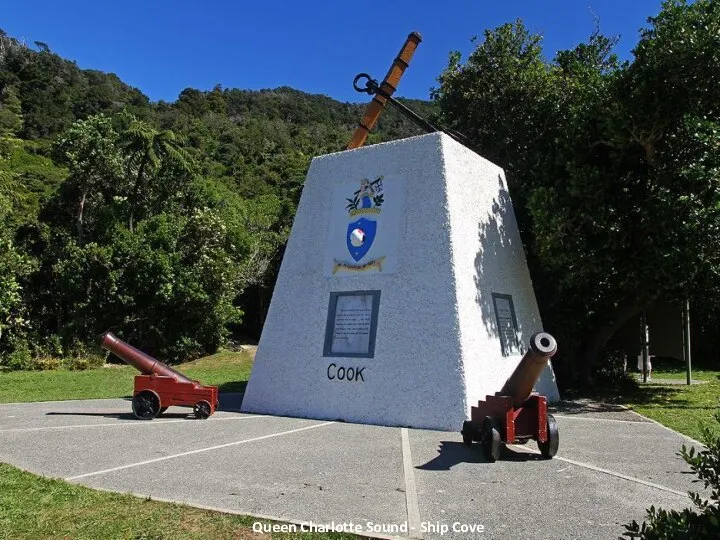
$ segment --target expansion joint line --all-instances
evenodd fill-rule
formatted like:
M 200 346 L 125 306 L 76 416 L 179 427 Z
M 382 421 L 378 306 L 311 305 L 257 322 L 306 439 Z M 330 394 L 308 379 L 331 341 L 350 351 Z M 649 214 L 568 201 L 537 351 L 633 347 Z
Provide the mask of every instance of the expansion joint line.
M 615 477 L 621 479 L 639 484 L 683 497 L 688 497 L 687 493 L 665 486 L 644 480 L 590 464 L 558 456 L 554 456 L 553 460 L 560 461 L 583 468 Z M 519 447 L 511 444 L 507 446 L 513 446 L 523 452 L 536 454 L 540 455 L 540 452 L 532 449 Z
M 401 434 L 405 488 L 405 492 L 408 526 L 408 533 L 410 537 L 420 539 L 422 538 L 421 527 L 421 522 L 417 492 L 409 440 L 409 433 L 407 428 L 401 428 Z
M 66 478 L 65 481 L 73 481 L 136 467 L 165 461 L 182 457 L 216 450 L 276 437 L 282 436 L 330 425 L 336 422 L 325 422 L 291 430 L 233 442 L 215 446 L 193 450 L 134 463 L 117 467 L 92 472 Z

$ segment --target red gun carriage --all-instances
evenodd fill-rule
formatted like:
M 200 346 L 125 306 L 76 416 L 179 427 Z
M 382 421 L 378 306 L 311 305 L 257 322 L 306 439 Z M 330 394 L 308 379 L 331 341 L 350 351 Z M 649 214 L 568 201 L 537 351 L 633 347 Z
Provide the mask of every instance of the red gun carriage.
M 475 441 L 479 442 L 485 457 L 489 462 L 494 462 L 499 458 L 503 443 L 510 444 L 523 444 L 532 439 L 537 441 L 541 454 L 549 459 L 556 455 L 559 445 L 559 434 L 557 425 L 553 416 L 547 412 L 547 397 L 532 393 L 533 388 L 547 362 L 557 351 L 557 341 L 548 333 L 538 332 L 530 338 L 530 349 L 524 356 L 501 390 L 493 396 L 487 395 L 485 401 L 478 401 L 478 407 L 471 407 L 471 419 L 464 422 L 461 432 L 465 444 L 469 446 Z
M 170 406 L 184 406 L 193 407 L 195 418 L 205 419 L 214 413 L 218 406 L 218 388 L 214 386 L 205 386 L 187 377 L 163 363 L 135 348 L 108 332 L 102 338 L 101 347 L 111 352 L 143 374 L 135 376 L 132 409 L 137 419 L 149 420 L 163 413 Z

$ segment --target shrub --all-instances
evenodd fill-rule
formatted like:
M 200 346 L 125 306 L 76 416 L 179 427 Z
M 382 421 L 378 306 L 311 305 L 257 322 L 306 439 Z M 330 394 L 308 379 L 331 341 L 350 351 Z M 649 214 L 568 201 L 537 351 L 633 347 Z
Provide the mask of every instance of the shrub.
M 74 371 L 80 371 L 102 367 L 105 363 L 105 358 L 103 355 L 95 354 L 87 354 L 81 357 L 72 357 L 65 359 L 62 363 L 62 367 Z
M 679 454 L 698 478 L 694 482 L 702 482 L 705 488 L 710 488 L 710 500 L 705 500 L 696 492 L 688 493 L 694 506 L 681 511 L 657 509 L 653 506 L 647 511 L 647 519 L 640 525 L 635 521 L 625 526 L 626 530 L 623 536 L 645 540 L 717 540 L 720 536 L 720 431 L 713 431 L 709 426 L 703 426 L 703 440 L 707 448 L 696 453 L 694 446 L 688 450 L 684 444 Z M 720 425 L 720 410 L 715 414 L 715 418 Z
M 55 357 L 49 356 L 40 356 L 32 359 L 30 365 L 25 369 L 29 370 L 40 371 L 48 371 L 60 369 L 62 366 L 61 360 Z
M 625 352 L 621 350 L 611 349 L 606 350 L 592 373 L 592 379 L 595 385 L 600 388 L 615 389 L 623 389 L 627 390 L 636 387 L 635 380 L 633 376 L 633 365 L 628 366 Z
M 31 369 L 32 361 L 32 356 L 29 348 L 26 342 L 20 341 L 16 343 L 14 348 L 5 358 L 2 362 L 11 370 L 16 370 Z
M 83 358 L 70 358 L 66 363 L 67 369 L 74 371 L 83 371 L 89 369 L 90 365 L 87 359 Z

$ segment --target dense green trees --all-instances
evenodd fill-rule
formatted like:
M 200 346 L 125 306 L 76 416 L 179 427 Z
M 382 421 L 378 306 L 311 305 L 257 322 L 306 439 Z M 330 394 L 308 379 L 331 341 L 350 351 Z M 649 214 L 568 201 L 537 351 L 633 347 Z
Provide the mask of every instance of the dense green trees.
M 122 148 L 126 156 L 127 173 L 132 179 L 128 202 L 129 208 L 129 228 L 132 233 L 136 214 L 141 212 L 144 200 L 148 202 L 147 194 L 163 192 L 167 195 L 171 194 L 173 187 L 182 189 L 180 185 L 168 187 L 166 183 L 179 184 L 192 172 L 192 165 L 187 154 L 177 143 L 175 135 L 171 130 L 160 131 L 135 117 L 124 115 L 125 126 L 121 139 Z M 154 179 L 158 181 L 158 185 L 150 185 Z
M 26 311 L 20 281 L 32 271 L 31 260 L 16 248 L 12 233 L 14 228 L 10 225 L 10 217 L 18 188 L 15 175 L 3 168 L 4 160 L 0 155 L 0 352 L 10 353 L 24 345 L 24 338 L 28 323 Z M 14 359 L 8 356 L 5 363 L 11 363 Z
M 71 192 L 75 192 L 76 204 L 75 218 L 78 243 L 82 245 L 84 241 L 86 214 L 102 207 L 107 195 L 117 188 L 116 184 L 121 181 L 122 159 L 117 147 L 118 135 L 113 127 L 110 119 L 101 114 L 75 123 L 55 141 L 54 149 L 57 161 L 69 168 L 69 175 L 63 186 L 65 203 Z
M 568 352 L 564 359 L 579 363 L 586 376 L 610 337 L 624 322 L 660 297 L 670 300 L 716 292 L 720 255 L 717 239 L 720 228 L 720 91 L 718 86 L 720 5 L 708 0 L 668 0 L 643 34 L 632 62 L 620 65 L 612 54 L 613 41 L 597 33 L 573 50 L 559 52 L 552 63 L 543 59 L 539 36 L 530 34 L 520 21 L 489 31 L 463 65 L 455 54 L 440 78 L 440 86 L 435 92 L 445 122 L 468 135 L 487 157 L 506 168 L 547 329 L 558 333 Z
M 34 354 L 66 354 L 96 340 L 98 333 L 111 328 L 167 359 L 177 359 L 213 350 L 230 331 L 258 334 L 311 157 L 344 148 L 363 108 L 284 87 L 256 92 L 216 87 L 209 91 L 186 88 L 175 103 L 154 103 L 110 74 L 80 69 L 43 46 L 36 52 L 0 31 L 0 363 Z M 545 324 L 563 345 L 559 372 L 589 374 L 610 337 L 623 322 L 657 299 L 701 298 L 708 317 L 697 328 L 714 336 L 720 259 L 717 240 L 720 224 L 720 5 L 712 0 L 668 0 L 643 33 L 632 62 L 620 63 L 612 53 L 615 40 L 596 32 L 586 41 L 548 61 L 542 54 L 541 40 L 518 21 L 486 32 L 466 61 L 453 53 L 431 103 L 411 101 L 411 108 L 467 135 L 486 157 L 505 168 Z M 389 109 L 368 143 L 416 134 L 418 129 Z
M 186 88 L 175 103 L 151 104 L 140 92 L 123 84 L 115 75 L 82 69 L 52 53 L 45 43 L 36 51 L 0 32 L 0 226 L 0 365 L 30 366 L 33 356 L 74 354 L 96 344 L 99 333 L 111 329 L 166 360 L 180 360 L 214 350 L 232 330 L 257 336 L 311 157 L 344 148 L 363 106 L 342 104 L 324 96 L 313 96 L 288 88 L 253 92 L 215 88 L 207 92 Z M 409 123 L 391 112 L 374 140 L 417 133 Z
M 23 125 L 22 110 L 21 102 L 17 96 L 17 92 L 13 86 L 5 86 L 0 93 L 0 136 L 5 137 L 10 136 L 14 136 L 19 132 Z
M 44 204 L 36 222 L 29 222 L 17 232 L 24 251 L 37 265 L 33 272 L 9 272 L 16 280 L 3 287 L 9 297 L 28 313 L 27 343 L 39 353 L 66 354 L 96 340 L 97 335 L 110 327 L 167 359 L 178 360 L 214 350 L 228 333 L 228 325 L 240 322 L 241 310 L 235 300 L 245 287 L 261 279 L 284 237 L 271 229 L 282 212 L 272 197 L 261 197 L 254 201 L 243 200 L 216 182 L 196 176 L 170 132 L 162 132 L 135 118 L 122 114 L 112 119 L 101 114 L 76 122 L 55 141 L 52 154 L 68 167 L 68 175 L 55 194 Z M 13 261 L 9 254 L 4 254 L 5 261 Z
M 193 162 L 171 131 L 161 131 L 129 114 L 121 113 L 112 118 L 99 114 L 76 122 L 56 139 L 52 152 L 58 161 L 66 165 L 69 173 L 55 194 L 43 206 L 36 222 L 23 225 L 18 234 L 25 252 L 32 256 L 38 268 L 25 277 L 25 306 L 31 322 L 28 333 L 30 348 L 51 354 L 68 353 L 96 340 L 97 335 L 110 327 L 166 359 L 179 360 L 215 350 L 227 335 L 229 326 L 240 322 L 242 312 L 235 299 L 248 286 L 262 280 L 285 237 L 283 231 L 273 230 L 282 215 L 282 206 L 275 196 L 263 196 L 250 200 L 242 199 L 218 182 L 195 174 Z M 17 286 L 10 291 L 17 297 Z

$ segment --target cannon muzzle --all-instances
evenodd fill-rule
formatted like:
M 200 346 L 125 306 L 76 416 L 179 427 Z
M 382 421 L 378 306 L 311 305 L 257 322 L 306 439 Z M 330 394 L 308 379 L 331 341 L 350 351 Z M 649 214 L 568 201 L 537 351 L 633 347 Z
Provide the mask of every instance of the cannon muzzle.
M 103 337 L 101 343 L 102 348 L 111 352 L 120 358 L 128 364 L 134 367 L 143 374 L 148 375 L 154 374 L 160 376 L 173 377 L 179 382 L 193 383 L 189 378 L 154 358 L 153 358 L 118 338 L 109 331 Z
M 548 361 L 557 351 L 557 342 L 548 332 L 537 332 L 530 337 L 530 348 L 521 360 L 517 367 L 508 379 L 498 395 L 508 396 L 512 397 L 514 407 L 520 407 L 530 396 L 534 386 Z

